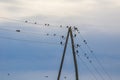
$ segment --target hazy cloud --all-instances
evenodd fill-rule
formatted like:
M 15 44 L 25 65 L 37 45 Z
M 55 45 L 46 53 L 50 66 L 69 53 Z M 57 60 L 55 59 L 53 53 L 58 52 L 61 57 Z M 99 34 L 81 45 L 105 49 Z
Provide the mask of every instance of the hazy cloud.
M 47 23 L 61 25 L 59 24 L 68 25 L 73 25 L 78 26 L 83 36 L 87 37 L 87 38 L 92 46 L 96 51 L 94 52 L 97 52 L 97 57 L 98 55 L 100 60 L 101 59 L 102 63 L 108 71 L 114 74 L 111 76 L 115 77 L 114 75 L 118 74 L 120 72 L 114 72 L 119 70 L 118 69 L 118 68 L 120 65 L 118 62 L 120 58 L 118 58 L 120 50 L 119 52 L 120 43 L 119 45 L 120 25 L 120 15 L 119 17 L 120 11 L 120 0 L 0 0 L 0 7 L 1 11 L 0 15 L 1 17 L 5 17 L 19 19 L 25 20 L 36 21 L 40 23 Z M 28 79 L 30 78 L 27 76 L 31 76 L 31 80 L 36 76 L 32 74 L 36 74 L 37 75 L 41 73 L 34 73 L 34 72 L 30 74 L 22 75 L 21 73 L 19 77 L 17 74 L 16 80 L 17 79 L 21 77 Z M 38 51 L 40 47 L 36 48 L 36 45 L 32 45 L 34 48 L 35 46 L 34 56 L 32 55 L 27 58 L 29 60 L 32 58 L 30 57 L 34 57 L 34 59 L 36 66 L 40 63 L 35 61 L 36 60 L 35 51 Z M 29 66 L 33 65 L 32 66 L 31 68 L 34 68 L 34 65 L 30 62 L 32 61 L 29 61 L 23 64 L 29 63 L 28 67 Z M 32 52 L 33 50 L 28 48 L 31 46 L 28 46 L 27 47 L 28 53 Z M 16 47 L 18 50 L 21 49 L 25 50 L 25 49 L 18 47 Z M 24 25 L 20 23 L 20 26 L 25 27 Z M 11 51 L 13 47 L 12 47 L 7 51 Z M 14 24 L 14 27 L 19 25 L 15 25 L 13 22 L 12 27 Z M 54 62 L 53 58 L 52 60 L 51 58 L 51 62 Z M 6 26 L 8 25 L 10 25 L 5 22 Z M 30 29 L 31 30 L 35 29 L 35 27 Z M 6 49 L 7 48 L 2 46 L 2 48 Z M 18 45 L 16 44 L 14 44 L 14 47 Z M 26 57 L 24 55 L 24 61 Z M 117 75 L 116 79 L 119 79 Z M 38 75 L 36 80 L 39 78 Z M 5 63 L 9 66 L 7 63 L 7 62 Z M 28 66 L 24 66 L 25 68 Z M 16 56 L 19 57 L 20 59 L 20 56 Z M 33 78 L 32 77 L 31 75 L 33 75 Z M 7 42 L 6 45 L 8 45 Z M 12 42 L 11 45 L 13 45 Z M 5 68 L 4 65 L 3 68 Z M 37 31 L 39 30 L 38 28 Z M 3 50 L 6 51 L 8 50 Z

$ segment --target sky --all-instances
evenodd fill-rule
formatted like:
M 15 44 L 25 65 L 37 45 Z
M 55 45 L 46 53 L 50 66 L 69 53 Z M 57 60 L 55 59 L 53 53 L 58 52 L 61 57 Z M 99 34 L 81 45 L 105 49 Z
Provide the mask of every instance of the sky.
M 80 30 L 80 34 L 76 33 L 78 37 L 74 38 L 76 44 L 80 44 L 83 51 L 79 48 L 79 53 L 80 57 L 77 56 L 79 72 L 79 76 L 81 80 L 96 80 L 93 74 L 97 77 L 97 80 L 101 80 L 101 74 L 104 79 L 102 80 L 110 80 L 109 76 L 113 79 L 111 80 L 119 80 L 120 70 L 120 27 L 120 1 L 118 0 L 0 0 L 0 80 L 43 80 L 41 79 L 48 80 L 56 80 L 59 68 L 61 58 L 64 47 L 64 45 L 60 45 L 61 41 L 65 42 L 65 39 L 61 39 L 61 35 L 67 36 L 67 30 L 66 26 L 76 26 Z M 63 68 L 63 72 L 60 80 L 64 80 L 64 76 L 67 76 L 66 80 L 74 80 L 74 70 L 70 40 L 69 40 L 67 49 L 66 53 L 65 62 Z M 107 75 L 103 71 L 93 55 L 89 51 L 89 47 L 93 51 L 97 58 L 101 63 L 109 75 Z M 84 52 L 88 54 L 93 63 L 92 66 L 89 62 L 84 55 Z M 31 23 L 38 22 L 36 23 L 41 25 L 29 24 L 24 23 L 26 20 Z M 83 43 L 83 38 L 88 42 L 88 46 Z M 89 68 L 90 72 L 81 60 L 82 59 Z M 96 72 L 93 66 L 94 65 L 100 73 Z M 21 31 L 19 34 L 16 30 L 20 29 Z M 50 26 L 46 26 L 43 24 L 50 24 Z M 63 25 L 63 28 L 60 28 L 60 25 Z M 48 78 L 44 77 L 48 74 Z M 50 36 L 46 36 L 47 33 Z M 55 33 L 58 36 L 54 36 Z M 75 34 L 75 31 L 72 32 Z

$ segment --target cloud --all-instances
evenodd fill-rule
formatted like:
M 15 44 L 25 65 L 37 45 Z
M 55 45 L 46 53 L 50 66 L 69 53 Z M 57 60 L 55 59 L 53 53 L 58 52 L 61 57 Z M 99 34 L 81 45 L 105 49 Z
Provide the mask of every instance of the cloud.
M 16 4 L 17 0 L 0 0 L 0 2 L 9 3 L 14 3 L 15 2 Z
M 109 72 L 113 73 L 112 76 L 117 74 L 118 73 L 120 72 L 114 72 L 119 70 L 118 69 L 118 68 L 120 65 L 115 62 L 118 62 L 120 60 L 117 58 L 115 58 L 115 56 L 119 56 L 119 38 L 118 38 L 120 34 L 120 25 L 119 20 L 120 22 L 120 15 L 119 17 L 120 12 L 119 7 L 120 9 L 120 1 L 118 0 L 1 0 L 0 3 L 1 6 L 0 7 L 1 11 L 0 16 L 5 17 L 19 19 L 34 21 L 37 21 L 41 23 L 50 23 L 55 24 L 73 25 L 78 26 L 81 32 L 90 42 L 91 45 L 92 43 L 92 47 L 95 48 L 96 52 L 98 52 L 97 55 L 98 57 L 99 55 L 100 59 L 102 58 L 103 65 L 105 65 L 105 69 L 109 70 Z M 30 75 L 30 79 L 35 78 L 34 76 L 36 76 L 34 74 L 38 75 L 41 73 L 32 73 L 32 71 L 29 75 L 29 73 L 25 75 L 19 74 L 22 75 L 15 79 L 17 79 L 21 77 L 28 79 Z M 28 52 L 28 53 L 32 52 L 34 53 L 40 49 L 38 48 L 36 49 L 32 51 L 31 52 L 32 48 L 27 48 Z M 34 59 L 34 62 L 37 62 L 30 68 L 34 68 L 34 65 L 38 66 L 39 62 L 35 61 L 37 59 Z M 31 57 L 26 58 L 30 60 L 32 56 L 33 58 L 37 57 L 37 55 L 35 56 L 31 55 Z M 22 24 L 22 27 L 28 27 L 23 24 L 19 23 L 20 27 Z M 36 48 L 35 45 L 31 44 L 31 46 L 34 46 L 33 48 Z M 15 48 L 19 48 L 15 50 L 19 50 L 21 47 L 17 47 Z M 28 61 L 28 66 L 30 66 L 30 61 Z M 8 51 L 12 50 L 13 47 L 11 47 Z M 21 58 L 25 58 L 23 59 L 26 61 L 25 56 Z M 6 26 L 10 24 L 5 23 L 3 23 L 7 25 Z M 51 61 L 55 62 L 54 61 L 52 58 Z M 118 76 L 115 78 L 119 79 Z M 21 50 L 26 50 L 22 48 L 22 49 Z M 38 27 L 37 30 L 38 31 L 39 31 Z M 28 30 L 32 30 L 34 29 L 30 29 Z M 6 35 L 10 35 L 9 33 Z M 22 41 L 21 44 L 22 45 L 23 45 Z M 16 58 L 18 57 L 20 58 L 18 55 Z M 38 76 L 35 77 L 39 78 Z M 18 25 L 17 23 L 16 27 Z M 26 38 L 25 35 L 24 38 Z M 8 42 L 7 39 L 6 42 Z M 13 45 L 12 42 L 11 45 Z M 48 61 L 47 59 L 46 63 Z M 55 64 L 56 63 L 52 64 L 55 65 Z M 13 24 L 15 27 L 14 23 Z M 21 28 L 24 29 L 26 28 Z M 30 47 L 30 46 L 26 46 L 29 47 Z M 5 47 L 4 50 L 6 49 Z M 105 56 L 104 58 L 102 57 Z

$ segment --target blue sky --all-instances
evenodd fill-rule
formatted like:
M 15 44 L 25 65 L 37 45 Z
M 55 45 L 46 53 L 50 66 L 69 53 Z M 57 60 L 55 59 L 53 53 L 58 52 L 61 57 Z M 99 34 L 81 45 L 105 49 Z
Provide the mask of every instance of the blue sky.
M 60 25 L 69 26 L 76 26 L 80 29 L 81 34 L 88 42 L 88 44 L 93 51 L 96 56 L 100 61 L 113 80 L 119 80 L 120 70 L 120 62 L 119 64 L 120 58 L 120 22 L 119 24 L 120 18 L 120 0 L 0 0 L 0 56 L 0 80 L 43 80 L 41 79 L 48 80 L 56 80 L 62 54 L 64 46 L 60 45 L 60 41 L 66 41 L 61 39 L 61 35 L 66 35 L 68 29 L 64 28 L 59 28 Z M 96 80 L 86 67 L 80 60 L 81 59 L 86 63 L 92 73 L 97 77 L 97 80 L 101 80 L 100 75 L 95 71 L 93 67 L 85 57 L 80 48 L 78 48 L 80 57 L 77 57 L 78 62 L 79 74 L 81 80 Z M 71 46 L 69 40 L 69 44 L 67 49 L 65 61 L 63 69 L 63 73 L 60 80 L 63 80 L 66 75 L 68 80 L 74 80 L 74 75 L 73 71 L 74 71 L 71 52 Z M 99 65 L 96 61 L 94 56 L 90 53 L 87 47 L 83 42 L 83 40 L 79 33 L 75 39 L 75 44 L 80 43 L 83 51 L 87 53 L 95 66 L 105 80 L 109 80 L 109 77 L 104 73 Z M 20 21 L 25 21 L 26 19 L 30 22 L 36 22 L 43 25 L 26 24 Z M 51 26 L 44 26 L 45 23 L 49 23 Z M 22 31 L 19 33 L 14 31 L 18 29 Z M 53 36 L 54 32 L 58 36 Z M 45 35 L 49 32 L 49 36 Z M 44 77 L 48 74 L 48 78 Z M 19 21 L 14 21 L 16 20 L 21 20 Z M 10 73 L 10 75 L 7 74 Z

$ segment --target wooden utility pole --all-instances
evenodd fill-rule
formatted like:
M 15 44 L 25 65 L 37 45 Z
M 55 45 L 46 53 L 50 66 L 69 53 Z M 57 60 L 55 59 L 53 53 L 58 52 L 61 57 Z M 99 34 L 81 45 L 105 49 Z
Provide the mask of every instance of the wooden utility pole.
M 71 37 L 70 40 L 71 38 L 72 49 L 73 57 L 75 70 L 75 74 L 76 80 L 79 80 L 78 68 L 77 63 L 76 55 L 75 51 L 74 42 L 73 35 L 71 27 L 70 28 L 69 26 L 68 31 L 65 44 L 63 53 L 60 66 L 58 75 L 57 80 L 60 80 L 61 73 L 63 65 L 64 60 L 67 47 L 69 36 Z

